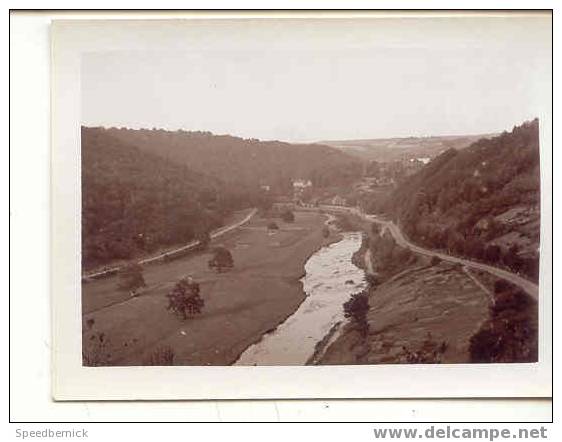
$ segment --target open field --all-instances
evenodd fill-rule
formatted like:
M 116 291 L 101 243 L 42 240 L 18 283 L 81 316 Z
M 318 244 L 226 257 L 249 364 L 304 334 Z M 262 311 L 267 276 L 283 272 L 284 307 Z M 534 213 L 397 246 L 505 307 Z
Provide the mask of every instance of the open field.
M 147 287 L 137 298 L 130 298 L 128 293 L 117 289 L 118 278 L 113 276 L 83 284 L 82 306 L 84 322 L 94 319 L 93 329 L 84 328 L 85 351 L 89 352 L 91 335 L 96 332 L 104 333 L 106 337 L 103 356 L 107 365 L 144 365 L 157 348 L 168 346 L 174 350 L 174 365 L 227 365 L 233 362 L 244 349 L 261 337 L 263 333 L 275 327 L 294 311 L 304 298 L 301 281 L 305 262 L 311 254 L 323 245 L 335 239 L 335 235 L 328 239 L 322 237 L 322 228 L 327 216 L 312 212 L 295 212 L 295 222 L 288 224 L 276 219 L 280 229 L 274 233 L 267 232 L 268 220 L 255 217 L 242 227 L 213 241 L 211 247 L 221 245 L 231 250 L 234 260 L 234 269 L 221 273 L 208 269 L 207 262 L 212 253 L 201 252 L 170 262 L 146 267 L 143 272 Z M 184 322 L 167 310 L 167 294 L 178 280 L 190 274 L 201 286 L 201 295 L 205 302 L 202 314 Z

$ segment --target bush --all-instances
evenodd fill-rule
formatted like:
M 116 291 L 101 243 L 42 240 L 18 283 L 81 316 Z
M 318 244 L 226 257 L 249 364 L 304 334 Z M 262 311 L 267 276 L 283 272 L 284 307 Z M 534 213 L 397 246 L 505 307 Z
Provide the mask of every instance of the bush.
M 509 362 L 536 362 L 538 358 L 537 334 L 529 319 L 521 316 L 513 315 L 508 315 L 500 320 L 494 322 L 471 337 L 470 342 L 470 352 L 471 362 L 478 363 Z
M 531 300 L 529 296 L 520 289 L 513 289 L 508 291 L 504 291 L 496 295 L 494 304 L 492 307 L 492 313 L 495 317 L 504 311 L 509 310 L 517 312 L 523 311 L 525 309 L 531 304 Z
M 168 304 L 167 309 L 171 310 L 185 320 L 190 316 L 201 313 L 201 311 L 204 305 L 204 301 L 200 296 L 200 288 L 199 284 L 193 281 L 191 277 L 187 277 L 180 280 L 174 287 L 171 292 L 166 295 L 168 299 Z
M 368 294 L 364 291 L 352 295 L 350 299 L 343 304 L 344 314 L 345 318 L 351 318 L 358 327 L 361 333 L 365 336 L 368 331 L 368 324 L 366 318 L 367 313 L 369 309 Z
M 442 261 L 442 259 L 435 255 L 431 257 L 431 265 L 434 266 L 435 266 L 441 263 Z
M 470 340 L 470 348 L 471 361 L 478 363 L 501 362 L 535 362 L 538 357 L 537 331 L 533 317 L 535 310 L 531 298 L 520 289 L 503 280 L 498 280 L 495 284 L 495 302 L 490 308 L 490 319 L 485 324 Z
M 122 290 L 128 290 L 134 292 L 140 288 L 147 287 L 143 275 L 143 271 L 141 265 L 137 263 L 130 263 L 123 268 L 119 273 L 119 279 L 118 288 Z
M 270 230 L 278 230 L 279 228 L 278 224 L 276 222 L 272 221 L 270 222 L 269 222 L 267 227 L 269 231 Z
M 324 226 L 322 229 L 322 235 L 324 238 L 328 238 L 330 235 L 330 230 L 328 226 Z
M 212 259 L 208 261 L 209 268 L 215 268 L 219 274 L 223 269 L 231 269 L 234 265 L 233 258 L 229 250 L 223 247 L 217 247 L 214 251 L 214 255 Z
M 295 217 L 293 212 L 288 209 L 287 209 L 281 213 L 281 219 L 286 222 L 289 223 L 291 223 L 295 221 Z

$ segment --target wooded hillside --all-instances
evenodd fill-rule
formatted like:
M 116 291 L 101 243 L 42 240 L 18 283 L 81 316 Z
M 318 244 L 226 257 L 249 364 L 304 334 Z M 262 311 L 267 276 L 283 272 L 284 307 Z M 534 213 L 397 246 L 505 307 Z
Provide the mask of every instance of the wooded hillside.
M 261 185 L 269 185 L 275 193 L 292 192 L 292 179 L 310 179 L 315 186 L 336 185 L 353 181 L 361 170 L 361 161 L 333 148 L 321 145 L 307 145 L 293 144 L 277 141 L 261 141 L 254 139 L 244 139 L 227 135 L 214 135 L 208 132 L 194 132 L 182 131 L 115 129 L 89 129 L 92 130 L 105 130 L 109 134 L 122 141 L 175 162 L 188 165 L 192 169 L 218 178 L 230 185 L 255 187 Z
M 279 142 L 263 142 L 200 132 L 90 128 L 83 127 L 82 132 L 82 216 L 83 266 L 87 269 L 118 260 L 127 260 L 167 246 L 189 242 L 197 235 L 220 226 L 228 213 L 237 209 L 259 206 L 275 195 L 292 196 L 294 179 L 309 179 L 317 186 L 344 184 L 356 178 L 361 166 L 359 161 L 329 147 L 317 145 L 295 145 Z
M 86 269 L 115 260 L 129 259 L 145 252 L 150 252 L 163 246 L 192 240 L 199 231 L 203 231 L 219 226 L 225 213 L 230 207 L 221 203 L 220 196 L 224 194 L 224 185 L 219 181 L 140 150 L 119 140 L 103 131 L 95 131 L 84 129 L 82 133 L 82 222 L 83 264 Z
M 460 151 L 451 149 L 438 156 L 421 170 L 399 186 L 388 199 L 383 209 L 398 220 L 406 234 L 416 241 L 429 247 L 445 249 L 452 253 L 467 256 L 497 265 L 503 265 L 534 279 L 538 279 L 538 254 L 540 223 L 539 122 L 535 119 L 497 137 L 480 140 Z

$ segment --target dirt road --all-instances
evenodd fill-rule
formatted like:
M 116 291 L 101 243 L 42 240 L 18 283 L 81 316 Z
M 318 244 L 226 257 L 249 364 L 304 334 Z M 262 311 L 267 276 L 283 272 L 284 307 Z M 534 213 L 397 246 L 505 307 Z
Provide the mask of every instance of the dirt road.
M 355 208 L 341 207 L 323 206 L 324 209 L 346 211 L 362 217 L 367 220 L 374 222 L 388 229 L 400 246 L 408 248 L 416 253 L 428 256 L 436 256 L 445 261 L 462 264 L 467 267 L 482 270 L 488 272 L 506 280 L 518 286 L 531 296 L 533 299 L 538 300 L 538 285 L 512 272 L 489 265 L 459 257 L 453 256 L 440 252 L 424 248 L 414 244 L 407 240 L 400 229 L 394 222 L 380 219 L 375 215 L 370 215 L 362 213 L 359 209 Z
M 139 264 L 143 265 L 164 259 L 167 255 L 171 255 L 192 249 L 198 244 L 198 241 L 192 241 L 184 246 L 158 254 L 158 255 L 143 259 L 139 261 Z M 256 214 L 257 210 L 255 207 L 250 213 L 241 220 L 237 222 L 220 228 L 211 233 L 211 239 L 217 238 L 245 224 Z M 116 266 L 111 268 L 93 272 L 86 275 L 84 278 L 91 279 L 114 273 L 119 270 L 122 266 Z

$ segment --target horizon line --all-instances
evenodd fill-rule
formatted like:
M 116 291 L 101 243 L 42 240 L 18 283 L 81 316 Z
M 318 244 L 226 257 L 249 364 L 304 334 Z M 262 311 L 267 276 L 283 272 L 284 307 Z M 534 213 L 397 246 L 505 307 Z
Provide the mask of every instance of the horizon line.
M 248 140 L 253 140 L 261 142 L 280 142 L 290 144 L 319 144 L 339 142 L 356 142 L 378 140 L 389 140 L 415 138 L 434 138 L 457 137 L 490 136 L 496 136 L 502 133 L 511 131 L 513 128 L 538 119 L 538 116 L 521 122 L 508 129 L 504 129 L 490 132 L 490 131 L 474 133 L 467 133 L 453 134 L 449 133 L 443 134 L 419 135 L 403 135 L 372 137 L 350 138 L 331 138 L 289 141 L 276 138 L 267 139 L 254 137 L 249 137 L 228 133 L 218 133 L 208 130 L 178 128 L 174 129 L 162 127 L 134 127 L 122 126 L 90 125 L 81 122 L 80 128 L 95 128 L 123 130 L 135 130 L 175 132 L 200 133 L 210 134 L 212 136 L 226 136 Z

